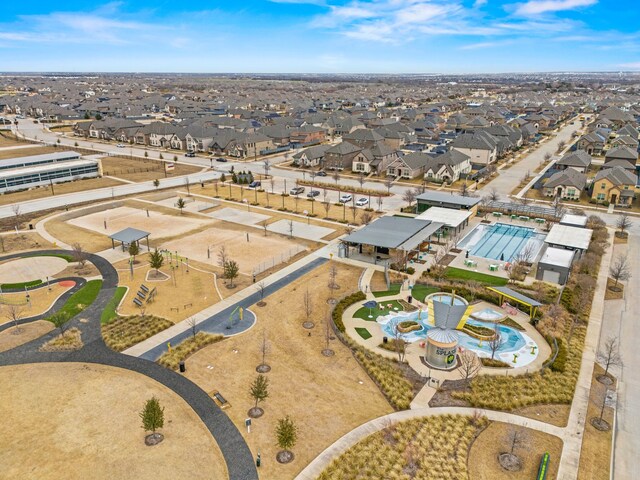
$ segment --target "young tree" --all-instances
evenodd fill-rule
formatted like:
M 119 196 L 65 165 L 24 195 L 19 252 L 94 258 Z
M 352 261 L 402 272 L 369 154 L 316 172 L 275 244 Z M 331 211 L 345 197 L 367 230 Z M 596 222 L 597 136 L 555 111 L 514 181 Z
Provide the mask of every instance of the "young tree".
M 233 280 L 238 277 L 239 271 L 239 267 L 236 261 L 232 260 L 227 260 L 224 265 L 224 277 L 229 280 L 229 288 L 234 288 L 235 286 Z
M 544 156 L 544 162 L 547 163 L 551 160 L 552 156 L 551 153 L 547 152 Z
M 325 211 L 325 219 L 328 218 L 331 205 L 329 201 L 323 201 L 322 204 Z
M 176 203 L 176 207 L 179 208 L 181 216 L 183 214 L 183 210 L 186 206 L 186 201 L 181 197 L 179 197 Z
M 518 451 L 527 447 L 528 443 L 528 434 L 524 428 L 514 425 L 510 425 L 505 435 L 504 440 L 508 448 L 508 452 L 504 453 L 499 456 L 499 461 L 502 467 L 508 470 L 518 470 L 521 466 L 521 460 L 517 454 Z
M 619 281 L 626 281 L 631 278 L 630 268 L 627 257 L 621 254 L 615 258 L 610 267 L 609 274 L 615 281 L 615 282 L 611 289 L 616 289 Z
M 605 369 L 602 379 L 598 378 L 602 383 L 610 384 L 611 380 L 608 373 L 610 367 L 615 366 L 622 366 L 623 364 L 619 348 L 619 340 L 613 336 L 607 339 L 601 349 L 597 352 L 596 359 Z
M 404 338 L 401 333 L 399 329 L 399 320 L 395 320 L 392 326 L 394 335 L 394 344 L 396 353 L 398 356 L 398 362 L 403 363 L 405 360 L 406 354 L 406 350 L 408 343 Z
M 496 352 L 497 352 L 501 345 L 501 335 L 496 325 L 494 328 L 494 336 L 488 343 L 489 348 L 491 352 L 491 359 L 493 360 L 495 357 Z
M 137 242 L 132 242 L 129 246 L 128 250 L 129 256 L 130 254 L 133 258 L 134 264 L 135 262 L 135 258 L 139 253 L 139 246 Z
M 557 152 L 561 152 L 565 147 L 566 146 L 566 142 L 563 140 L 562 140 L 558 142 L 557 148 Z
M 257 303 L 258 306 L 262 307 L 266 305 L 266 302 L 264 302 L 264 298 L 266 285 L 264 281 L 258 282 L 255 286 L 260 295 L 260 299 Z
M 271 368 L 266 362 L 266 358 L 267 354 L 271 352 L 271 344 L 268 340 L 266 334 L 266 330 L 263 329 L 262 336 L 260 343 L 260 351 L 262 360 L 260 365 L 255 369 L 260 373 L 265 373 L 270 372 Z
M 336 182 L 336 186 L 338 186 L 338 184 L 341 178 L 341 176 L 338 170 L 335 170 L 332 175 L 333 180 Z
M 402 198 L 403 200 L 404 201 L 408 203 L 408 207 L 411 208 L 414 201 L 415 201 L 416 197 L 416 196 L 415 192 L 411 189 L 407 189 L 404 193 Z
M 251 397 L 255 400 L 255 405 L 248 412 L 249 416 L 253 418 L 257 418 L 263 415 L 264 411 L 262 408 L 258 407 L 259 402 L 263 401 L 267 399 L 269 395 L 268 390 L 269 382 L 267 378 L 262 374 L 258 374 L 257 376 L 251 385 L 250 389 L 250 393 Z
M 627 229 L 631 227 L 631 220 L 629 214 L 625 213 L 620 214 L 616 222 L 616 227 L 618 230 L 620 234 L 620 236 L 626 236 L 625 233 Z
M 21 208 L 19 204 L 14 204 L 11 206 L 11 210 L 13 213 L 15 218 L 14 223 L 15 228 L 19 230 L 20 222 Z
M 314 323 L 309 320 L 313 312 L 313 299 L 308 287 L 308 285 L 303 296 L 303 304 L 304 312 L 306 320 L 303 324 L 303 328 L 313 328 Z
M 368 225 L 372 220 L 373 219 L 373 215 L 370 212 L 364 211 L 360 216 L 361 223 L 364 225 Z
M 72 251 L 73 251 L 72 255 L 75 262 L 77 262 L 80 268 L 84 267 L 88 258 L 88 254 L 83 248 L 81 244 L 76 242 L 72 246 Z
M 469 380 L 476 376 L 479 372 L 482 366 L 482 365 L 478 357 L 473 351 L 469 350 L 464 350 L 459 356 L 459 367 L 458 372 L 460 376 L 463 380 Z
M 19 330 L 18 324 L 23 315 L 22 308 L 20 305 L 7 304 L 5 312 L 5 315 L 8 320 L 13 323 L 17 333 Z
M 149 263 L 151 268 L 155 269 L 157 275 L 159 273 L 159 269 L 163 266 L 164 260 L 163 254 L 156 249 L 155 250 L 155 251 L 150 253 L 149 256 Z
M 195 340 L 198 331 L 197 322 L 197 320 L 193 317 L 189 317 L 186 322 L 186 323 L 191 331 L 192 336 Z
M 146 401 L 144 408 L 139 414 L 139 415 L 142 420 L 142 428 L 147 432 L 153 432 L 147 439 L 147 444 L 152 445 L 162 440 L 162 435 L 156 433 L 156 431 L 164 426 L 164 407 L 161 407 L 159 400 L 154 395 L 152 398 Z M 148 441 L 151 436 L 155 441 L 150 443 Z
M 288 415 L 278 420 L 276 428 L 276 438 L 278 447 L 282 449 L 277 455 L 277 461 L 280 463 L 287 463 L 293 460 L 294 455 L 290 450 L 296 445 L 298 433 L 298 429 L 293 420 Z
M 487 195 L 488 200 L 491 202 L 495 202 L 499 200 L 499 194 L 495 188 L 493 187 L 492 186 L 489 190 L 489 192 Z
M 225 245 L 221 245 L 218 250 L 218 265 L 223 268 L 229 259 L 228 253 L 227 253 Z
M 393 183 L 394 179 L 391 177 L 387 177 L 385 180 L 384 184 L 387 189 L 387 193 L 390 194 L 390 190 L 393 185 Z
M 62 336 L 64 336 L 66 329 L 66 324 L 69 319 L 69 315 L 61 311 L 58 311 L 49 317 L 49 321 L 51 321 L 55 327 L 59 329 Z
M 460 195 L 464 197 L 470 196 L 469 195 L 469 191 L 467 183 L 466 182 L 461 186 L 460 191 Z

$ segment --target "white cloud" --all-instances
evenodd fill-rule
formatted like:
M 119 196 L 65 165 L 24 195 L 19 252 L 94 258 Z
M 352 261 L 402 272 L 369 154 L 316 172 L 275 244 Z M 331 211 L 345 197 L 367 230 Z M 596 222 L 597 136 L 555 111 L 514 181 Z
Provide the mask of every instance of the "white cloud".
M 640 70 L 640 61 L 638 62 L 633 62 L 618 64 L 617 66 L 619 67 L 628 69 L 633 70 Z
M 544 13 L 571 10 L 582 7 L 586 7 L 596 4 L 599 0 L 531 0 L 527 2 L 518 4 L 514 4 L 514 14 L 521 16 L 539 15 Z
M 464 45 L 460 47 L 460 50 L 473 50 L 484 49 L 488 48 L 501 47 L 512 43 L 514 43 L 510 41 L 506 41 L 500 42 L 501 41 L 492 42 L 481 42 Z
M 488 0 L 475 0 L 474 5 L 473 3 L 473 8 L 479 8 L 487 4 L 488 2 Z

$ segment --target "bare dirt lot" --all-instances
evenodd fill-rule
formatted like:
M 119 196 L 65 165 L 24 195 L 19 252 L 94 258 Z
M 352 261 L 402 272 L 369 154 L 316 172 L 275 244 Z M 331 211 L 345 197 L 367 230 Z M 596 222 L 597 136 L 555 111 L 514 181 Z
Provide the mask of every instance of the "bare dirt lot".
M 22 325 L 18 328 L 12 327 L 0 332 L 0 352 L 6 351 L 40 337 L 54 329 L 53 323 L 45 320 L 40 320 Z
M 265 479 L 291 479 L 325 448 L 344 434 L 370 419 L 390 412 L 391 408 L 372 381 L 356 362 L 349 350 L 336 339 L 330 341 L 330 348 L 336 352 L 333 357 L 325 357 L 320 353 L 325 346 L 324 323 L 329 311 L 328 298 L 329 264 L 316 269 L 275 294 L 265 298 L 266 307 L 251 306 L 257 317 L 257 324 L 247 333 L 229 338 L 205 348 L 187 360 L 187 376 L 207 391 L 218 390 L 232 405 L 226 412 L 242 432 L 254 454 L 261 453 L 262 463 L 259 474 Z M 249 394 L 249 387 L 257 374 L 255 368 L 261 362 L 260 345 L 263 329 L 271 346 L 265 362 L 273 368 L 266 375 L 269 381 L 269 398 L 261 404 L 265 412 L 263 416 L 253 421 L 250 434 L 246 433 L 244 421 L 253 402 Z M 299 427 L 298 443 L 293 449 L 296 459 L 288 465 L 279 465 L 275 459 L 277 451 L 274 432 L 277 420 L 289 414 Z M 341 287 L 332 293 L 337 299 L 355 290 L 362 269 L 338 264 L 337 282 Z M 308 286 L 312 294 L 312 313 L 310 320 L 316 323 L 312 330 L 304 329 L 303 296 Z
M 162 244 L 162 248 L 172 251 L 178 251 L 179 255 L 205 263 L 217 263 L 217 259 L 219 248 L 224 245 L 229 257 L 238 262 L 241 273 L 251 274 L 254 269 L 264 262 L 270 267 L 278 264 L 305 249 L 304 245 L 294 239 L 289 239 L 282 235 L 270 233 L 265 236 L 259 229 L 246 229 L 221 221 L 216 221 L 206 230 Z M 209 259 L 207 253 L 207 248 L 209 248 Z
M 130 227 L 149 232 L 153 238 L 159 238 L 176 236 L 201 227 L 209 223 L 206 219 L 195 218 L 184 215 L 170 215 L 151 209 L 147 210 L 140 208 L 134 208 L 127 206 L 123 206 L 67 220 L 69 224 L 96 232 L 107 236 L 124 229 Z
M 166 171 L 165 176 L 165 163 L 156 160 L 114 156 L 112 157 L 103 157 L 101 161 L 104 175 L 115 177 L 134 182 L 140 182 L 177 176 L 188 175 L 198 172 L 202 169 L 194 166 L 176 163 L 174 169 Z
M 207 429 L 189 406 L 179 396 L 147 377 L 125 370 L 91 364 L 66 363 L 62 364 L 37 364 L 0 367 L 0 382 L 13 388 L 0 390 L 0 403 L 6 423 L 4 433 L 0 438 L 0 463 L 3 467 L 2 477 L 6 479 L 37 478 L 41 480 L 65 478 L 70 479 L 170 479 L 181 478 L 204 479 L 227 479 L 226 468 L 219 449 Z M 165 408 L 164 442 L 148 448 L 144 442 L 144 434 L 138 414 L 146 401 L 154 394 Z
M 16 283 L 27 282 L 40 279 L 44 280 L 47 276 L 51 277 L 67 268 L 68 264 L 67 260 L 59 257 L 49 256 L 34 257 L 22 258 L 0 263 L 0 283 Z
M 29 231 L 31 232 L 11 233 L 4 235 L 0 235 L 0 249 L 4 253 L 12 253 L 20 251 L 27 250 L 51 248 L 52 244 L 43 238 L 37 233 L 34 231 Z M 0 204 L 2 198 L 0 196 Z

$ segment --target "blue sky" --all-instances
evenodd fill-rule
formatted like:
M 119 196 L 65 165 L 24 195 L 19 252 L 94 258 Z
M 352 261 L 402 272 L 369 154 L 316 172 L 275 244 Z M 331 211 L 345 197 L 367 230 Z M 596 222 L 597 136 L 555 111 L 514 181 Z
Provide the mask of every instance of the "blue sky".
M 633 0 L 527 0 L 517 1 L 475 0 L 240 0 L 233 1 L 143 0 L 91 4 L 73 0 L 58 2 L 32 0 L 28 3 L 4 1 L 0 18 L 0 71 L 245 72 L 382 73 L 448 73 L 625 70 L 640 70 L 640 6 Z

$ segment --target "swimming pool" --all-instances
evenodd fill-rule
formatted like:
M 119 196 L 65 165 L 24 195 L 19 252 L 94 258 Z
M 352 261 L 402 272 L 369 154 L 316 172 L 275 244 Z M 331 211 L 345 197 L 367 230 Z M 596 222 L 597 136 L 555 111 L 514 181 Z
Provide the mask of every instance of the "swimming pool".
M 497 223 L 493 225 L 480 224 L 475 228 L 458 244 L 459 248 L 467 250 L 470 255 L 510 262 L 525 248 L 530 249 L 531 255 L 530 261 L 534 259 L 542 247 L 545 235 L 537 232 L 534 228 L 501 223 Z
M 471 316 L 474 319 L 486 322 L 495 322 L 503 320 L 506 316 L 506 315 L 491 308 L 485 308 L 485 309 L 472 313 Z
M 496 358 L 516 366 L 511 359 L 516 352 L 521 358 L 517 363 L 517 367 L 526 365 L 537 357 L 537 345 L 535 351 L 529 352 L 535 343 L 529 336 L 522 332 L 506 325 L 497 324 L 497 328 L 500 335 L 501 343 L 496 352 Z M 428 315 L 426 311 L 415 311 L 413 312 L 394 312 L 388 315 L 379 317 L 375 320 L 381 327 L 383 334 L 389 338 L 395 338 L 395 327 L 398 322 L 411 320 L 415 321 L 422 327 L 420 330 L 407 333 L 401 335 L 404 340 L 411 343 L 424 340 L 428 330 L 435 327 L 428 320 Z M 474 351 L 481 357 L 490 358 L 491 354 L 490 342 L 484 342 L 470 336 L 463 332 L 458 330 L 459 336 L 458 346 Z M 486 327 L 486 323 L 468 318 L 467 324 Z

